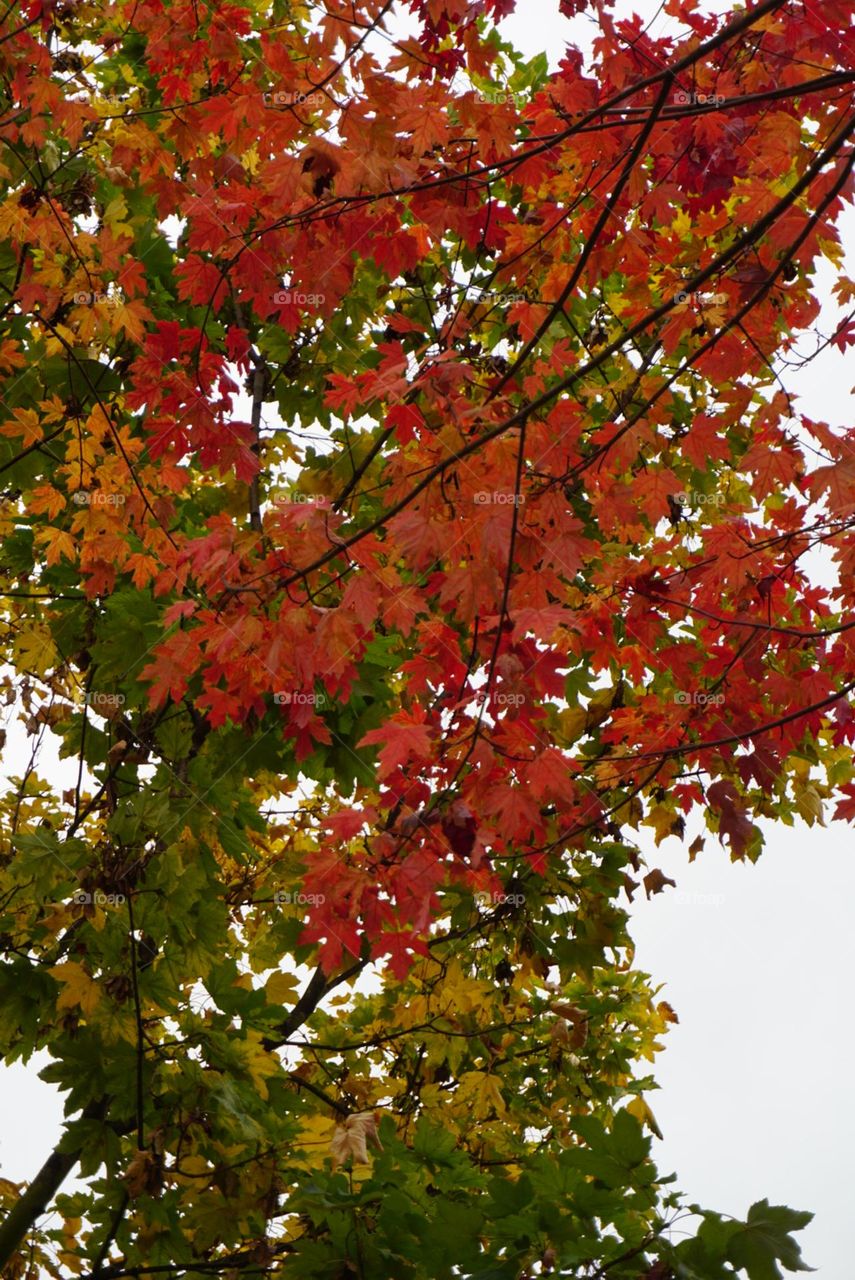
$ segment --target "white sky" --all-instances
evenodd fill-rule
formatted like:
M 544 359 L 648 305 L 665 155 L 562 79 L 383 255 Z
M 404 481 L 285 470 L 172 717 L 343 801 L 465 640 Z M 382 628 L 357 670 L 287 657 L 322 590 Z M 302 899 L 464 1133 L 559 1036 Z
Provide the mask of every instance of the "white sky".
M 814 1211 L 817 1217 L 802 1235 L 805 1259 L 824 1280 L 851 1280 L 851 1226 L 855 1219 L 855 1190 L 849 1153 L 855 1146 L 855 1115 L 849 1101 L 848 1067 L 855 1049 L 848 947 L 855 890 L 855 839 L 848 825 L 809 829 L 801 822 L 794 828 L 767 825 L 767 848 L 757 865 L 734 865 L 712 835 L 694 864 L 688 865 L 684 844 L 670 837 L 657 852 L 650 842 L 643 852 L 679 884 L 648 902 L 636 895 L 633 925 L 638 965 L 666 985 L 662 993 L 680 1014 L 655 1069 L 662 1088 L 648 1098 L 665 1137 L 653 1147 L 661 1172 L 678 1172 L 678 1186 L 702 1205 L 741 1216 L 759 1198 Z M 62 1122 L 62 1096 L 34 1076 L 44 1058 L 25 1067 L 0 1068 L 0 1174 L 18 1181 L 33 1176 L 58 1139 Z M 813 418 L 849 426 L 853 369 L 837 351 L 828 351 L 808 370 L 784 378 L 788 389 L 801 395 L 800 407 Z M 520 0 L 517 13 L 501 25 L 529 56 L 546 47 L 554 66 L 569 34 L 584 48 L 593 29 L 590 16 L 568 21 L 557 16 L 557 0 Z M 637 11 L 646 20 L 654 19 L 660 7 L 650 0 L 629 4 L 617 0 L 616 15 Z M 852 277 L 855 215 L 849 206 L 843 223 Z M 831 273 L 819 275 L 820 296 L 827 296 Z M 831 309 L 819 324 L 828 332 L 837 313 Z M 652 30 L 658 32 L 670 21 L 660 14 Z M 21 764 L 12 758 L 6 765 L 13 774 Z

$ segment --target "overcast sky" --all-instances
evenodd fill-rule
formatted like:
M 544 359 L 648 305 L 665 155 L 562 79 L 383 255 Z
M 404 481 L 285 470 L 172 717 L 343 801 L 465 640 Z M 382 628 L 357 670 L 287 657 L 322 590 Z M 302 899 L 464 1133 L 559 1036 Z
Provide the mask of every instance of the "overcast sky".
M 670 1033 L 655 1070 L 662 1089 L 648 1098 L 665 1137 L 653 1147 L 662 1172 L 677 1171 L 679 1187 L 704 1206 L 740 1215 L 759 1197 L 814 1211 L 817 1217 L 803 1235 L 805 1258 L 825 1280 L 852 1280 L 850 1228 L 855 1219 L 855 1193 L 850 1152 L 855 1146 L 855 1116 L 849 1100 L 851 1063 L 855 1040 L 850 1022 L 852 1003 L 848 947 L 855 890 L 852 826 L 808 827 L 800 821 L 795 829 L 767 825 L 768 847 L 757 865 L 734 865 L 712 835 L 694 864 L 688 865 L 684 843 L 670 837 L 659 850 L 645 846 L 651 866 L 661 866 L 679 887 L 633 907 L 638 964 L 665 985 L 662 995 L 676 1008 L 681 1022 Z M 62 1101 L 54 1088 L 37 1080 L 34 1066 L 0 1068 L 0 1174 L 18 1181 L 33 1176 L 57 1141 L 62 1123 Z M 801 396 L 800 407 L 810 416 L 838 426 L 851 424 L 852 363 L 830 350 L 806 371 L 785 377 L 787 388 Z M 557 0 L 524 0 L 502 27 L 529 54 L 547 47 L 554 66 L 570 31 L 582 45 L 593 27 L 586 17 L 569 22 L 556 16 Z M 653 20 L 660 6 L 616 4 L 617 13 L 636 11 Z M 849 207 L 845 223 L 852 276 L 855 216 Z M 830 309 L 819 323 L 830 330 L 838 312 Z M 819 276 L 819 292 L 827 296 L 830 274 Z M 7 759 L 5 768 L 15 774 L 21 762 Z M 653 29 L 658 32 L 669 20 L 659 14 Z

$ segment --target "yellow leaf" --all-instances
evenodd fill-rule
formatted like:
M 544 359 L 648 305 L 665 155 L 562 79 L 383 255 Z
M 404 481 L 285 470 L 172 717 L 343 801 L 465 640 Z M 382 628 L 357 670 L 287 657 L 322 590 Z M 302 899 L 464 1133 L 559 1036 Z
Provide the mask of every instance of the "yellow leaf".
M 98 985 L 78 962 L 67 961 L 52 967 L 48 971 L 62 982 L 63 987 L 57 1002 L 57 1012 L 79 1007 L 86 1016 L 91 1015 L 101 998 L 101 992 Z
M 679 238 L 684 239 L 692 233 L 693 229 L 693 222 L 691 217 L 685 210 L 681 210 L 673 220 L 671 226 L 673 231 Z
M 295 976 L 278 970 L 270 977 L 265 985 L 265 997 L 268 1003 L 279 1005 L 290 1005 L 298 989 L 299 984 Z
M 629 1102 L 626 1107 L 627 1112 L 636 1118 L 658 1138 L 662 1140 L 663 1136 L 653 1113 L 643 1096 L 639 1094 Z
M 585 730 L 587 722 L 587 710 L 582 707 L 575 707 L 560 712 L 557 718 L 562 733 L 568 744 L 575 742 Z
M 210 1164 L 201 1154 L 191 1154 L 181 1159 L 180 1168 L 174 1175 L 176 1182 L 189 1186 L 198 1190 L 198 1178 L 203 1175 L 210 1174 Z
M 56 663 L 57 656 L 51 633 L 45 624 L 32 624 L 16 636 L 13 647 L 13 653 L 16 666 L 19 670 L 31 672 L 42 678 Z
M 822 800 L 814 785 L 796 786 L 795 788 L 796 807 L 800 815 L 810 827 L 819 822 L 820 826 L 825 826 Z
M 91 342 L 97 329 L 97 317 L 93 307 L 81 305 L 75 308 L 74 316 L 76 323 L 78 336 L 81 341 L 87 343 Z
M 239 157 L 243 168 L 253 177 L 257 175 L 259 166 L 259 154 L 257 144 L 253 143 L 251 147 Z
M 651 807 L 644 821 L 645 825 L 653 827 L 655 832 L 655 842 L 657 847 L 669 836 L 679 834 L 679 830 L 675 830 L 675 825 L 677 821 L 677 816 L 672 808 L 665 805 L 658 804 Z
M 263 1047 L 262 1038 L 259 1033 L 250 1031 L 247 1035 L 242 1054 L 244 1065 L 256 1089 L 261 1097 L 266 1100 L 269 1095 L 265 1079 L 275 1075 L 281 1068 L 281 1064 L 277 1056 L 271 1053 Z
M 104 210 L 103 220 L 105 224 L 112 225 L 123 220 L 128 211 L 127 205 L 123 196 L 119 194 L 111 200 Z
M 456 1101 L 466 1103 L 476 1119 L 486 1119 L 493 1111 L 499 1116 L 505 1115 L 507 1108 L 498 1077 L 483 1072 L 474 1071 L 462 1073 L 459 1080 L 459 1087 L 456 1094 Z
M 302 1118 L 300 1136 L 294 1146 L 299 1149 L 308 1148 L 309 1150 L 302 1153 L 304 1157 L 313 1155 L 320 1149 L 327 1150 L 335 1132 L 335 1121 L 329 1116 L 319 1113 Z
M 62 904 L 56 904 L 56 908 L 42 918 L 41 924 L 48 931 L 57 935 L 72 921 L 72 910 L 69 906 Z

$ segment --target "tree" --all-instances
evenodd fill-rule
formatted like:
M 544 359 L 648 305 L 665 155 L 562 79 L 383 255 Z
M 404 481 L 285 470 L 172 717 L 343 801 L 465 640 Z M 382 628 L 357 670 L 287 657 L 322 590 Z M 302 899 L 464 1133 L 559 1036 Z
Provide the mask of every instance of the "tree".
M 674 1012 L 634 963 L 626 900 L 673 883 L 641 859 L 639 831 L 679 836 L 695 811 L 738 859 L 760 856 L 759 818 L 853 817 L 853 434 L 809 419 L 793 403 L 775 363 L 819 314 L 810 276 L 821 258 L 838 268 L 836 299 L 852 302 L 834 223 L 853 188 L 847 6 L 767 0 L 719 19 L 669 0 L 670 37 L 613 17 L 603 0 L 560 0 L 556 10 L 597 20 L 594 66 L 571 44 L 554 72 L 543 55 L 527 61 L 500 36 L 514 0 L 294 1 L 32 0 L 6 8 L 0 40 L 2 613 L 7 703 L 25 753 L 3 791 L 0 857 L 0 1041 L 6 1062 L 49 1053 L 43 1076 L 67 1094 L 64 1139 L 28 1188 L 0 1181 L 3 1276 L 276 1275 L 313 1278 L 772 1277 L 803 1267 L 793 1235 L 811 1216 L 759 1200 L 741 1223 L 687 1204 L 650 1160 L 652 1060 Z M 820 547 L 839 573 L 833 588 L 812 579 L 806 557 Z M 824 341 L 853 345 L 851 318 Z M 51 743 L 66 763 L 49 775 Z

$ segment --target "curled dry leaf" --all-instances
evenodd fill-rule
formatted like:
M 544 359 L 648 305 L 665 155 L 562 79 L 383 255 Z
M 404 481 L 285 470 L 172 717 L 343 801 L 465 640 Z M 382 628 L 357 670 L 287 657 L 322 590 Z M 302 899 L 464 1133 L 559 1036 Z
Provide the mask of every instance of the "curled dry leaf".
M 655 894 L 661 893 L 666 885 L 670 885 L 676 888 L 676 881 L 665 876 L 661 869 L 655 868 L 643 877 L 643 883 L 646 895 L 648 899 Z
M 330 1147 L 333 1159 L 333 1166 L 338 1167 L 351 1158 L 355 1164 L 368 1164 L 368 1147 L 378 1150 L 383 1150 L 377 1130 L 378 1113 L 373 1110 L 349 1115 L 342 1124 L 337 1125 Z
M 572 1026 L 572 1032 L 566 1037 L 561 1037 L 562 1041 L 566 1039 L 571 1049 L 577 1049 L 582 1047 L 587 1039 L 588 1031 L 588 1015 L 582 1010 L 575 1006 L 560 1002 L 555 1002 L 550 1005 L 550 1009 Z M 555 1038 L 555 1032 L 553 1028 L 553 1038 Z M 565 1026 L 561 1022 L 558 1026 Z
M 124 1175 L 124 1179 L 129 1197 L 133 1200 L 144 1194 L 152 1196 L 157 1195 L 163 1185 L 162 1172 L 162 1159 L 150 1150 L 138 1150 L 133 1157 Z

